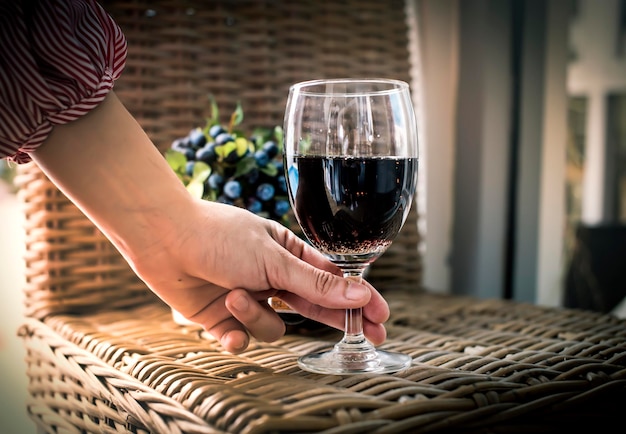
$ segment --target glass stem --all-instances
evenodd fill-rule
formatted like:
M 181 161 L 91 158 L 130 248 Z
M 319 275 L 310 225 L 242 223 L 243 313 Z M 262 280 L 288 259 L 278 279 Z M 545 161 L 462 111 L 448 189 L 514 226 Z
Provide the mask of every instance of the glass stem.
M 362 314 L 362 308 L 358 308 L 354 309 L 346 309 L 345 330 L 345 335 L 344 340 L 348 343 L 361 343 L 364 339 L 363 329 Z
M 356 308 L 354 309 L 346 309 L 345 324 L 345 333 L 341 344 L 348 345 L 369 345 L 363 333 L 363 308 Z M 362 281 L 363 270 L 344 270 L 344 277 L 360 284 Z

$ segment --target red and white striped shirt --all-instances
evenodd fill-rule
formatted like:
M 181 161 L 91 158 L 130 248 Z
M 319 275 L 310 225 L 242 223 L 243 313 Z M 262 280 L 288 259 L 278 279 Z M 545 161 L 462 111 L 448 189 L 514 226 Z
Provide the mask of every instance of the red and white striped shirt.
M 23 163 L 30 161 L 29 153 L 43 143 L 55 125 L 71 122 L 89 112 L 105 98 L 124 68 L 127 53 L 126 40 L 120 28 L 95 0 L 50 0 L 28 1 L 0 1 L 0 157 Z

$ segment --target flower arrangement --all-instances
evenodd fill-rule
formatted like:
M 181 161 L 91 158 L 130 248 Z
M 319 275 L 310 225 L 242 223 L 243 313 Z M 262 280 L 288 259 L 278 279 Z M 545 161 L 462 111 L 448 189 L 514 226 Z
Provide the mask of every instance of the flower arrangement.
M 248 135 L 238 128 L 244 119 L 243 107 L 238 103 L 227 126 L 220 124 L 218 107 L 215 99 L 211 97 L 211 117 L 207 119 L 204 126 L 194 128 L 184 137 L 175 139 L 165 154 L 166 160 L 190 193 L 195 197 L 233 205 L 246 209 L 260 216 L 278 221 L 290 227 L 290 207 L 283 167 L 282 154 L 283 131 L 279 125 L 273 128 L 256 128 Z

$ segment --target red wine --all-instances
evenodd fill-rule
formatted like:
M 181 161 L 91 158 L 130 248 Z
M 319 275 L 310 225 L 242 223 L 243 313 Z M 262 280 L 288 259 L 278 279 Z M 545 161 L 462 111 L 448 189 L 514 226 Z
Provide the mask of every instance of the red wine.
M 287 162 L 290 193 L 294 211 L 303 232 L 312 244 L 335 262 L 371 262 L 386 250 L 401 228 L 407 216 L 415 189 L 417 165 L 417 158 L 384 157 L 349 157 L 297 156 Z

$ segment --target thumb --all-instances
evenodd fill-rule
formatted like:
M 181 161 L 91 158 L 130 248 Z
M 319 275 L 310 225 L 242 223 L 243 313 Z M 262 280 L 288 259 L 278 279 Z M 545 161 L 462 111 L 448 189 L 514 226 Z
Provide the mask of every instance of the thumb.
M 268 276 L 273 288 L 287 291 L 296 294 L 314 304 L 328 308 L 336 309 L 355 308 L 364 306 L 370 301 L 371 291 L 369 287 L 359 281 L 342 277 L 338 268 L 316 251 L 307 245 L 302 251 L 301 255 L 297 256 L 287 252 L 281 261 L 284 265 L 275 276 Z

